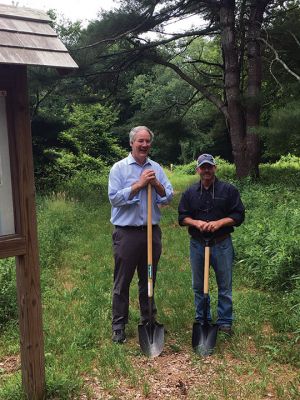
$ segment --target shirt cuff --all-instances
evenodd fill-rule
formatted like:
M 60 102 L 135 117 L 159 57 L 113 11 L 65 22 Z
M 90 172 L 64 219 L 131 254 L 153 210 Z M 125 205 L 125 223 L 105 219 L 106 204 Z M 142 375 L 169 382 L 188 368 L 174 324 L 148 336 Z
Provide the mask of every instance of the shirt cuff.
M 233 213 L 229 215 L 228 216 L 228 217 L 233 219 L 235 222 L 235 226 L 237 226 L 241 225 L 241 224 L 243 221 L 241 217 L 238 213 Z
M 186 226 L 183 224 L 183 220 L 188 217 L 190 217 L 190 215 L 179 215 L 178 218 L 178 222 L 180 226 Z
M 157 194 L 157 204 L 166 204 L 170 203 L 173 197 L 173 192 L 169 190 L 168 191 L 165 187 L 165 191 L 166 195 L 164 196 L 159 196 L 161 195 Z
M 164 196 L 162 197 L 158 195 L 157 198 L 157 204 L 161 204 L 168 203 L 168 201 L 167 196 Z
M 139 199 L 136 194 L 132 199 L 129 199 L 129 198 L 131 191 L 131 186 L 126 188 L 123 191 L 124 200 L 126 204 L 134 204 L 139 202 Z

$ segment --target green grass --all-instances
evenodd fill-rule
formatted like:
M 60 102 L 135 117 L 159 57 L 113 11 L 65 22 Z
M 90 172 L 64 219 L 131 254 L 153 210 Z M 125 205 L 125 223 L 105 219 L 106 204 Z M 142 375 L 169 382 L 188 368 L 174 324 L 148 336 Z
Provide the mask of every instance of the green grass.
M 246 223 L 235 232 L 234 239 L 237 255 L 234 279 L 235 336 L 231 339 L 219 333 L 216 352 L 212 362 L 202 363 L 191 351 L 191 327 L 194 315 L 193 298 L 188 250 L 188 233 L 177 224 L 177 207 L 181 191 L 198 178 L 174 173 L 169 173 L 176 191 L 174 202 L 162 210 L 163 254 L 160 261 L 156 292 L 156 299 L 160 319 L 167 329 L 166 348 L 168 353 L 180 356 L 187 353 L 199 371 L 199 376 L 208 376 L 209 394 L 206 385 L 191 387 L 188 399 L 260 399 L 267 395 L 271 387 L 278 399 L 296 399 L 299 395 L 299 382 L 293 373 L 300 365 L 298 328 L 300 323 L 299 308 L 299 279 L 293 261 L 298 255 L 295 244 L 298 237 L 298 226 L 296 220 L 299 210 L 296 200 L 299 196 L 299 189 L 279 182 L 266 184 L 244 182 L 239 184 L 248 211 Z M 120 380 L 129 387 L 141 391 L 146 398 L 152 391 L 147 377 L 156 375 L 158 366 L 150 366 L 145 369 L 138 368 L 143 359 L 137 340 L 137 326 L 139 318 L 136 277 L 131 287 L 130 318 L 127 330 L 128 342 L 124 347 L 111 344 L 111 295 L 113 272 L 110 214 L 110 205 L 106 202 L 96 204 L 67 201 L 61 197 L 40 199 L 38 204 L 41 259 L 41 271 L 47 390 L 47 399 L 79 399 L 80 393 L 92 396 L 86 380 L 96 379 L 103 392 L 118 399 Z M 0 363 L 8 357 L 18 355 L 18 325 L 11 319 L 2 326 L 0 333 Z M 0 400 L 22 399 L 20 370 L 7 372 L 0 364 Z M 216 305 L 216 285 L 211 272 L 211 284 L 212 304 Z M 284 372 L 290 375 L 290 379 L 280 381 Z M 11 277 L 8 293 L 11 300 Z M 283 226 L 288 220 L 288 229 Z

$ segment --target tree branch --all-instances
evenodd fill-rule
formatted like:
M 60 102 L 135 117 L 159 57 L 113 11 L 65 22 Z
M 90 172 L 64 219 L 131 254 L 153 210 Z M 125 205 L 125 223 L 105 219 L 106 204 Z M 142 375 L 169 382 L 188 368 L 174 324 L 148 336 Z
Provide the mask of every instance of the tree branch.
M 275 60 L 279 62 L 284 68 L 285 70 L 293 76 L 299 81 L 300 81 L 300 76 L 290 69 L 284 61 L 279 57 L 278 53 L 274 47 L 266 40 L 263 38 L 259 38 L 259 40 L 263 42 L 269 49 L 271 49 L 275 56 Z
M 227 108 L 223 101 L 222 102 L 220 98 L 218 98 L 207 90 L 205 86 L 201 84 L 189 76 L 184 72 L 176 65 L 169 62 L 158 57 L 158 56 L 150 55 L 145 56 L 158 64 L 166 66 L 170 68 L 176 72 L 182 79 L 188 83 L 193 87 L 203 94 L 204 97 L 210 101 L 224 114 L 225 118 L 229 117 Z
M 192 101 L 196 96 L 199 92 L 200 91 L 196 90 L 189 99 L 185 102 L 178 102 L 172 103 L 169 107 L 162 109 L 162 113 L 163 112 L 166 114 L 171 110 L 176 107 L 182 107 L 187 106 L 189 105 L 188 109 L 199 102 L 199 99 Z
M 166 44 L 175 40 L 187 37 L 196 36 L 203 36 L 216 33 L 215 27 L 208 27 L 202 30 L 190 31 L 182 33 L 176 34 L 170 38 L 162 40 L 154 41 L 139 47 L 141 48 L 143 47 L 148 48 Z M 74 52 L 78 50 L 81 50 L 95 47 L 101 44 L 104 44 L 116 41 L 126 37 L 128 35 L 135 32 L 135 30 L 130 30 L 119 35 L 110 38 L 106 38 L 94 43 L 84 46 L 69 50 L 70 52 Z M 137 37 L 139 41 L 144 39 Z
M 210 62 L 203 60 L 198 59 L 200 60 L 195 60 L 185 61 L 184 64 L 195 64 L 199 63 L 210 66 L 214 66 L 222 69 L 223 71 L 224 67 L 222 64 Z
M 299 47 L 300 47 L 300 43 L 296 36 L 295 35 L 295 34 L 290 31 L 289 32 L 296 42 Z

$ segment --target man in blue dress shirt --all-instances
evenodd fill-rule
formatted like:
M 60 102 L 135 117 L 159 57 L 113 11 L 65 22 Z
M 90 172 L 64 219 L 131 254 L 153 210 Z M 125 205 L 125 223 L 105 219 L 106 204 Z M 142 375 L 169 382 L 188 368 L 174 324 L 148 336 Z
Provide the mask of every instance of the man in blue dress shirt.
M 152 186 L 153 261 L 153 284 L 155 284 L 157 266 L 161 253 L 161 231 L 159 225 L 161 215 L 159 206 L 170 202 L 173 195 L 173 189 L 161 166 L 148 157 L 154 136 L 153 132 L 145 126 L 137 126 L 130 131 L 129 140 L 132 151 L 127 157 L 114 164 L 110 171 L 108 191 L 109 200 L 112 206 L 110 222 L 115 226 L 112 237 L 115 263 L 112 305 L 112 327 L 113 333 L 112 340 L 117 343 L 122 343 L 126 341 L 125 326 L 128 322 L 129 300 L 129 288 L 136 268 L 138 275 L 139 298 L 141 322 L 146 323 L 149 317 L 148 311 L 147 242 L 147 187 L 149 182 Z M 153 305 L 153 316 L 156 312 L 155 302 Z

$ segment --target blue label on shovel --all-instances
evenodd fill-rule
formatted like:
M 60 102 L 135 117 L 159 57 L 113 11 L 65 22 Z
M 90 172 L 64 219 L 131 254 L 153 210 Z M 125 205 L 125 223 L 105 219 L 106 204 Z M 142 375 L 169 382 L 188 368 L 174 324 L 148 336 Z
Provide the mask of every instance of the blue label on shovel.
M 149 279 L 152 279 L 152 265 L 150 264 L 148 264 L 148 275 Z

